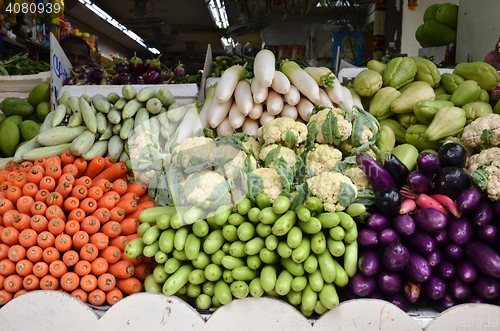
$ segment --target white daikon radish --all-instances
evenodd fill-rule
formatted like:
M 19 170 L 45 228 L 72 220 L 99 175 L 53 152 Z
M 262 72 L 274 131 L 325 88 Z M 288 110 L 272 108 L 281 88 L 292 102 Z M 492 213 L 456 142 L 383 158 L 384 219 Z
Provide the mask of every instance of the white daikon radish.
M 317 82 L 319 86 L 331 87 L 333 84 L 333 82 L 336 78 L 332 71 L 328 68 L 324 67 L 307 67 L 303 69 Z
M 315 105 L 320 105 L 322 106 L 331 108 L 335 106 L 333 104 L 326 92 L 325 92 L 321 87 L 319 91 L 320 97 L 320 101 Z
M 215 97 L 211 104 L 208 113 L 208 119 L 209 123 L 212 128 L 216 128 L 224 119 L 228 115 L 229 111 L 230 108 L 233 102 L 232 98 L 223 103 L 219 103 Z
M 215 91 L 215 97 L 219 103 L 223 103 L 232 98 L 234 92 L 237 85 L 240 80 L 245 79 L 247 73 L 246 69 L 242 66 L 238 65 L 234 65 L 225 71 L 222 75 Z
M 194 128 L 193 124 L 198 120 L 198 110 L 195 104 L 192 102 L 189 109 L 174 133 L 173 137 L 177 137 L 176 144 L 180 144 L 183 140 L 192 136 L 194 132 Z
M 290 88 L 289 92 L 284 95 L 284 96 L 286 103 L 292 106 L 296 106 L 300 100 L 301 96 L 299 91 L 295 86 L 291 85 Z
M 342 86 L 339 81 L 338 79 L 334 79 L 332 87 L 326 87 L 325 90 L 333 103 L 339 105 L 344 102 L 344 96 L 342 90 Z
M 275 116 L 271 115 L 269 112 L 265 111 L 264 110 L 259 120 L 260 124 L 263 126 L 268 122 L 275 119 Z
M 234 129 L 232 128 L 230 124 L 229 117 L 226 117 L 220 124 L 217 128 L 217 135 L 220 137 L 224 137 L 232 135 L 234 133 Z
M 295 62 L 287 60 L 283 60 L 280 70 L 286 75 L 294 86 L 304 95 L 310 100 L 314 103 L 319 102 L 319 87 L 316 81 Z
M 251 90 L 253 98 L 254 103 L 261 103 L 265 101 L 267 97 L 268 93 L 268 88 L 261 85 L 255 77 L 254 77 L 251 82 Z
M 305 121 L 307 122 L 312 111 L 315 106 L 314 105 L 311 101 L 304 97 L 302 97 L 299 102 L 296 106 L 299 116 Z
M 282 72 L 278 71 L 276 71 L 274 78 L 271 85 L 271 88 L 278 93 L 283 94 L 287 94 L 290 89 L 291 83 L 290 85 L 290 80 Z
M 250 84 L 246 79 L 242 79 L 244 80 L 239 81 L 237 85 L 234 93 L 235 101 L 238 106 L 238 108 L 242 113 L 245 117 L 252 109 L 254 104 Z
M 360 95 L 353 89 L 355 88 L 348 88 L 351 93 L 351 94 L 353 101 L 353 105 L 358 107 L 364 110 L 361 99 Z
M 202 128 L 208 128 L 210 124 L 208 120 L 210 107 L 211 107 L 211 103 L 214 102 L 214 96 L 216 87 L 215 83 L 214 85 L 211 85 L 207 93 L 206 97 L 199 115 L 199 121 L 197 121 L 194 125 L 194 132 L 195 132 Z
M 239 109 L 237 103 L 233 103 L 233 104 L 230 109 L 228 117 L 232 128 L 237 129 L 241 127 L 246 117 Z
M 350 91 L 347 87 L 343 86 L 342 87 L 343 94 L 344 96 L 344 100 L 343 104 L 344 106 L 349 112 L 352 116 L 352 111 L 354 104 L 353 98 Z
M 254 103 L 254 105 L 251 112 L 248 115 L 249 118 L 257 120 L 261 117 L 263 110 L 263 108 L 262 103 Z
M 282 117 L 287 117 L 296 120 L 298 116 L 298 112 L 296 107 L 291 105 L 285 104 L 282 111 L 280 115 Z
M 254 64 L 254 76 L 263 87 L 270 87 L 274 78 L 276 70 L 275 69 L 275 65 L 276 61 L 274 53 L 269 50 L 264 49 L 264 50 L 259 51 L 255 57 Z
M 244 122 L 242 127 L 242 131 L 247 134 L 256 139 L 257 138 L 257 134 L 259 127 L 259 122 L 256 120 L 247 117 Z
M 269 114 L 273 115 L 277 115 L 282 111 L 284 103 L 283 102 L 282 95 L 273 90 L 269 90 L 268 96 L 266 100 L 266 107 Z

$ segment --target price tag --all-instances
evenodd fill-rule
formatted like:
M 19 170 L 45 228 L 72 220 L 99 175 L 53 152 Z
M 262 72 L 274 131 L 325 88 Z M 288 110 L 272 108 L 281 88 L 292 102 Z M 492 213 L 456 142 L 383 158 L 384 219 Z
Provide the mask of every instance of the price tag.
M 58 91 L 62 88 L 64 80 L 70 76 L 70 70 L 72 66 L 56 38 L 51 32 L 50 34 L 50 50 L 51 58 L 50 56 L 51 79 L 51 107 L 53 111 L 58 104 L 57 99 L 58 95 Z

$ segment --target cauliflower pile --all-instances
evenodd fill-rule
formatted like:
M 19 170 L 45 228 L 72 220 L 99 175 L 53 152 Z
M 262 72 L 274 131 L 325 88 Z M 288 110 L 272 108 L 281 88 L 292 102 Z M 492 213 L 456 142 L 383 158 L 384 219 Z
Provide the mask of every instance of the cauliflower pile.
M 487 193 L 489 200 L 496 201 L 500 200 L 500 147 L 493 147 L 492 148 L 484 150 L 479 153 L 468 158 L 466 168 L 472 179 Z
M 277 155 L 276 158 L 283 157 L 285 161 L 290 165 L 288 166 L 294 166 L 297 161 L 297 156 L 293 150 L 287 147 L 281 146 L 280 151 Z M 267 155 L 273 150 L 279 147 L 280 146 L 276 144 L 272 144 L 267 146 L 266 146 L 260 150 L 259 157 L 260 161 L 265 161 Z M 274 162 L 271 162 L 270 167 L 273 167 Z
M 334 170 L 335 166 L 342 158 L 342 152 L 334 147 L 327 144 L 321 144 L 315 143 L 315 149 L 307 154 L 307 169 L 311 171 L 316 174 L 321 174 L 321 173 Z
M 308 131 L 307 126 L 303 123 L 297 122 L 290 118 L 285 117 L 281 117 L 274 120 L 269 121 L 267 124 L 259 129 L 258 138 L 263 142 L 268 141 L 272 141 L 276 143 L 285 143 L 287 140 L 287 136 L 288 132 L 294 134 L 297 139 L 296 145 L 298 145 L 306 140 Z
M 326 211 L 331 212 L 343 211 L 350 204 L 343 205 L 341 201 L 342 195 L 348 194 L 349 187 L 354 195 L 354 199 L 357 195 L 357 188 L 352 182 L 350 178 L 338 172 L 324 172 L 307 180 L 310 192 L 322 201 Z M 355 200 L 350 197 L 349 201 Z M 344 188 L 342 184 L 345 184 Z
M 461 138 L 464 144 L 470 147 L 474 148 L 479 147 L 484 144 L 492 146 L 496 146 L 500 145 L 500 114 L 489 114 L 475 120 L 464 128 L 463 134 Z
M 252 174 L 259 176 L 263 179 L 263 185 L 262 192 L 267 194 L 272 203 L 282 192 L 282 185 L 281 178 L 279 174 L 275 169 L 271 168 L 259 168 L 252 170 Z
M 325 122 L 327 117 L 327 114 L 330 113 L 337 119 L 337 125 L 338 131 L 340 135 L 340 141 L 344 141 L 348 139 L 351 135 L 352 131 L 352 123 L 345 118 L 342 110 L 338 108 L 326 108 L 310 116 L 309 122 L 316 122 L 318 129 L 318 134 L 316 137 L 316 141 L 319 143 L 324 143 L 325 141 L 321 128 Z

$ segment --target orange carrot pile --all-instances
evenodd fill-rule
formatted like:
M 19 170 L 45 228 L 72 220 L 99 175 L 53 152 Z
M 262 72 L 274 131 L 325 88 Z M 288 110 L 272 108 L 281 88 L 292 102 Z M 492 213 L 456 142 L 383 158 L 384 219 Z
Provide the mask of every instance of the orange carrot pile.
M 126 245 L 129 241 L 138 237 L 136 230 L 140 223 L 138 219 L 141 211 L 154 205 L 148 196 L 146 186 L 138 182 L 133 184 L 127 180 L 127 166 L 123 163 L 111 163 L 108 158 L 97 157 L 89 161 L 76 157 L 69 150 L 58 156 L 37 159 L 33 162 L 9 163 L 6 170 L 0 170 L 0 305 L 8 302 L 15 297 L 32 290 L 57 290 L 66 292 L 97 307 L 106 303 L 113 305 L 126 295 L 142 291 L 141 281 L 151 272 L 151 260 L 142 256 L 135 259 L 128 259 L 123 252 Z

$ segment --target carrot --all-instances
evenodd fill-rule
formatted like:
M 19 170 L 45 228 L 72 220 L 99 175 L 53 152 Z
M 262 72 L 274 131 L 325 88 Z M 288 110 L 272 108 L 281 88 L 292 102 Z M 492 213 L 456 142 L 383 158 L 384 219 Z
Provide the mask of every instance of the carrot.
M 123 299 L 123 294 L 118 288 L 114 287 L 114 288 L 107 292 L 106 295 L 106 300 L 108 304 L 112 306 L 122 299 Z
M 129 278 L 133 276 L 134 270 L 134 265 L 129 261 L 122 261 L 124 260 L 117 262 L 109 265 L 108 270 L 108 272 L 117 278 Z
M 25 161 L 21 163 L 20 167 L 20 171 L 26 172 L 30 172 L 28 171 L 33 167 L 33 163 L 30 161 Z
M 66 226 L 66 222 L 61 219 L 58 217 L 54 217 L 54 218 L 50 220 L 48 226 L 48 230 L 55 236 L 57 236 L 64 232 L 64 227 Z
M 110 156 L 108 156 L 104 158 L 105 164 L 105 168 L 107 168 L 114 164 L 115 162 L 112 161 L 112 157 Z
M 89 274 L 91 271 L 91 265 L 89 261 L 81 260 L 79 260 L 74 267 L 74 272 L 78 274 L 78 275 L 82 277 Z
M 27 259 L 34 263 L 36 263 L 42 261 L 43 257 L 43 250 L 41 247 L 37 246 L 31 246 L 27 251 Z
M 87 292 L 86 292 L 80 288 L 77 288 L 77 289 L 71 292 L 71 295 L 79 299 L 84 303 L 88 302 L 87 301 L 88 296 Z
M 24 213 L 19 213 L 17 217 L 14 220 L 12 224 L 12 226 L 16 228 L 17 230 L 21 231 L 30 227 L 30 216 Z
M 55 247 L 62 253 L 63 253 L 71 249 L 72 245 L 72 240 L 70 235 L 65 233 L 61 233 L 56 237 L 55 242 Z
M 147 185 L 141 182 L 136 182 L 129 185 L 128 184 L 128 188 L 127 192 L 133 192 L 138 195 L 142 197 L 147 191 Z
M 44 202 L 40 201 L 35 201 L 30 208 L 31 214 L 34 215 L 45 215 L 45 211 L 46 213 L 47 206 Z
M 75 179 L 78 174 L 78 169 L 72 164 L 67 164 L 67 165 L 63 167 L 62 172 L 63 176 L 66 174 L 72 175 L 74 181 L 77 179 Z M 73 183 L 74 185 L 74 182 Z
M 62 261 L 65 263 L 68 268 L 77 264 L 79 260 L 79 253 L 74 250 L 68 250 L 63 254 Z
M 4 287 L 4 281 L 6 277 L 2 275 L 0 275 L 0 290 L 3 290 L 4 289 L 3 285 Z
M 137 206 L 137 208 L 136 210 L 140 208 L 142 210 L 150 208 L 155 207 L 155 203 L 152 201 L 145 201 L 141 203 L 140 202 Z
M 8 257 L 11 261 L 16 262 L 26 258 L 26 254 L 27 252 L 26 248 L 20 245 L 14 245 L 10 247 L 8 251 Z
M 116 279 L 114 276 L 109 273 L 102 273 L 98 278 L 98 282 L 97 284 L 100 289 L 106 292 L 107 292 L 115 288 L 116 283 Z
M 28 183 L 23 186 L 22 191 L 23 196 L 28 196 L 32 198 L 34 198 L 39 189 L 38 188 L 37 184 L 28 182 Z
M 13 294 L 4 289 L 0 290 L 0 305 L 6 304 L 12 300 L 13 298 Z
M 34 201 L 40 201 L 45 203 L 48 195 L 50 194 L 49 190 L 45 189 L 39 189 L 36 194 L 34 199 L 36 200 Z
M 80 204 L 80 208 L 84 210 L 87 215 L 92 214 L 97 208 L 97 203 L 95 199 L 88 197 L 87 196 Z
M 36 276 L 32 274 L 31 275 L 27 275 L 23 280 L 23 286 L 26 290 L 30 291 L 39 289 L 39 278 Z
M 87 274 L 83 276 L 82 276 L 80 280 L 80 287 L 84 290 L 88 292 L 92 291 L 93 290 L 97 287 L 97 277 L 91 274 Z
M 121 222 L 125 217 L 125 211 L 121 208 L 117 207 L 113 207 L 110 211 L 110 220 L 116 222 Z
M 20 275 L 12 274 L 5 278 L 4 283 L 4 289 L 8 291 L 9 292 L 14 293 L 18 291 L 22 288 L 22 278 Z
M 93 305 L 95 306 L 99 306 L 103 305 L 106 301 L 106 296 L 105 292 L 99 289 L 93 289 L 89 294 L 88 299 L 88 303 Z
M 70 236 L 74 236 L 73 235 L 80 230 L 80 223 L 76 220 L 72 219 L 67 221 L 66 223 L 64 232 Z
M 118 278 L 116 281 L 116 287 L 122 291 L 122 292 L 130 295 L 131 294 L 138 293 L 141 291 L 142 287 L 141 281 L 135 278 L 132 277 L 127 279 L 122 279 Z
M 106 193 L 110 192 L 113 188 L 113 184 L 109 180 L 105 178 L 102 178 L 98 180 L 94 179 L 93 182 L 93 186 L 99 187 L 104 191 L 102 192 Z
M 38 246 L 39 246 L 44 249 L 48 247 L 52 247 L 54 245 L 55 241 L 55 235 L 48 231 L 43 231 L 38 234 L 37 241 Z
M 54 247 L 49 247 L 45 248 L 42 254 L 43 260 L 48 264 L 52 263 L 52 262 L 60 259 L 60 252 Z
M 86 216 L 85 212 L 80 208 L 76 208 L 70 212 L 68 216 L 68 220 L 75 220 L 79 222 L 80 223 Z
M 98 249 L 97 248 L 94 244 L 90 243 L 86 243 L 80 250 L 80 259 L 85 260 L 90 262 L 97 258 L 98 253 Z
M 95 177 L 104 169 L 105 165 L 104 158 L 101 156 L 97 156 L 90 161 L 84 173 L 83 172 L 83 176 L 87 176 L 91 178 Z
M 14 184 L 14 182 L 18 174 L 17 171 L 10 171 L 12 172 L 8 173 L 7 178 L 6 177 L 7 181 L 9 181 L 13 186 Z
M 68 183 L 72 185 L 74 185 L 75 181 L 76 181 L 73 175 L 74 174 L 64 173 L 59 178 L 57 181 L 57 185 L 58 185 L 64 182 Z
M 134 192 L 128 192 L 120 196 L 120 201 L 125 200 L 133 200 L 137 202 L 142 198 Z
M 81 223 L 81 229 L 91 235 L 95 233 L 100 230 L 101 225 L 97 217 L 90 215 L 85 218 Z
M 56 180 L 52 177 L 45 175 L 41 180 L 39 185 L 39 189 L 46 189 L 51 192 L 54 191 L 56 184 Z
M 66 219 L 66 217 L 63 211 L 59 206 L 53 205 L 47 208 L 45 216 L 49 221 L 54 218 L 59 218 L 63 220 L 64 222 Z
M 17 298 L 19 296 L 28 292 L 27 290 L 23 288 L 24 289 L 21 289 L 14 294 L 13 298 Z
M 93 199 L 97 202 L 102 198 L 104 193 L 103 192 L 102 188 L 101 188 L 98 186 L 92 186 L 88 191 L 88 198 L 92 198 Z
M 39 233 L 47 230 L 48 228 L 48 221 L 46 217 L 42 215 L 35 215 L 31 217 L 30 221 L 30 225 L 32 229 Z
M 74 209 L 79 208 L 80 201 L 75 197 L 70 197 L 64 200 L 64 202 L 63 207 L 64 211 L 69 212 L 73 211 Z
M 0 243 L 0 260 L 2 260 L 8 258 L 8 252 L 9 246 L 3 243 Z
M 22 190 L 20 187 L 13 185 L 7 190 L 6 194 L 6 198 L 10 200 L 10 201 L 14 203 L 17 202 L 18 199 L 21 198 L 22 194 Z
M 22 230 L 19 236 L 19 242 L 23 247 L 28 248 L 37 244 L 37 232 L 30 228 L 29 228 Z
M 87 176 L 82 176 L 75 181 L 75 185 L 82 185 L 86 188 L 89 189 L 92 185 L 93 182 L 91 178 Z
M 100 230 L 101 232 L 110 238 L 114 238 L 120 235 L 121 233 L 121 227 L 120 223 L 112 221 L 110 221 L 103 225 Z
M 113 184 L 113 190 L 117 192 L 120 196 L 122 196 L 127 192 L 128 186 L 127 181 L 121 178 L 117 178 L 112 184 Z
M 61 276 L 61 279 L 60 284 L 63 289 L 67 291 L 73 291 L 77 289 L 79 287 L 80 283 L 80 278 L 76 273 L 72 272 L 67 272 Z
M 112 246 L 118 247 L 122 252 L 124 251 L 126 244 L 127 246 L 128 241 L 126 236 L 121 235 L 119 236 L 114 238 L 109 241 L 109 245 Z
M 68 269 L 66 265 L 63 261 L 59 260 L 54 260 L 56 261 L 51 262 L 49 266 L 49 273 L 53 276 L 57 278 L 61 278 L 67 271 Z
M 56 155 L 54 155 L 52 156 L 48 158 L 47 157 L 46 164 L 50 164 L 61 165 L 61 160 L 60 156 Z
M 59 280 L 53 276 L 51 275 L 46 275 L 42 277 L 40 281 L 40 289 L 43 290 L 57 290 L 59 286 Z
M 104 224 L 109 221 L 109 220 L 111 216 L 109 210 L 106 208 L 101 207 L 101 208 L 96 209 L 92 214 L 92 216 L 94 216 L 98 219 L 102 226 L 103 223 Z
M 48 274 L 49 270 L 49 265 L 45 262 L 42 261 L 35 263 L 33 269 L 33 273 L 36 277 L 41 278 Z
M 79 250 L 85 245 L 89 242 L 89 234 L 86 232 L 82 230 L 80 230 L 73 235 L 73 247 L 74 249 Z
M 38 165 L 36 165 L 28 172 L 27 176 L 28 182 L 33 183 L 37 185 L 39 185 L 39 184 L 41 180 L 45 175 L 45 170 L 42 166 Z
M 76 156 L 70 151 L 72 150 L 67 150 L 63 152 L 60 157 L 61 157 L 61 165 L 65 166 L 74 162 L 76 158 Z
M 23 260 L 18 261 L 16 265 L 16 270 L 17 274 L 23 277 L 25 277 L 30 274 L 32 273 L 33 267 L 33 263 L 27 259 L 23 259 Z
M 54 164 L 52 165 L 46 165 L 45 170 L 45 176 L 52 177 L 56 182 L 62 174 L 62 169 L 60 165 L 56 165 Z
M 137 229 L 138 228 L 140 224 L 137 218 L 124 218 L 119 224 L 121 228 L 121 234 L 126 235 L 136 233 Z
M 77 176 L 74 177 L 77 178 L 78 178 L 82 176 L 85 171 L 87 167 L 87 161 L 82 158 L 76 158 L 73 164 L 78 170 L 78 172 Z
M 73 187 L 72 183 L 71 183 L 67 181 L 61 181 L 57 186 L 55 190 L 55 193 L 60 194 L 63 200 L 69 197 L 72 191 Z
M 55 205 L 61 208 L 63 206 L 64 200 L 64 199 L 60 193 L 56 192 L 53 192 L 49 194 L 49 195 L 46 202 L 47 206 L 51 206 Z
M 142 262 L 134 266 L 134 272 L 133 277 L 137 278 L 138 279 L 143 280 L 152 272 L 150 263 Z
M 105 208 L 109 210 L 110 210 L 114 207 L 116 203 L 115 199 L 111 195 L 105 194 L 98 202 L 97 204 L 98 208 Z
M 28 183 L 27 174 L 27 173 L 22 172 L 18 172 L 18 175 L 13 182 L 15 186 L 16 186 L 22 189 L 22 187 Z
M 91 273 L 96 276 L 99 276 L 105 273 L 108 269 L 109 265 L 107 261 L 103 258 L 102 257 L 98 257 L 91 262 Z
M 19 217 L 19 213 L 17 210 L 13 209 L 4 213 L 3 218 L 4 226 L 6 227 L 10 226 L 13 227 L 13 224 L 16 219 L 17 218 Z
M 2 231 L 0 235 L 0 240 L 4 243 L 10 246 L 18 244 L 19 231 L 15 228 L 11 226 L 6 226 Z
M 98 255 L 99 257 L 103 257 L 110 264 L 115 263 L 119 261 L 122 254 L 122 252 L 118 247 L 114 246 L 108 246 L 102 250 L 100 250 Z
M 8 276 L 15 273 L 15 263 L 9 259 L 5 259 L 1 261 L 0 262 L 0 275 L 4 276 Z
M 109 238 L 106 234 L 99 232 L 92 234 L 89 239 L 89 242 L 95 245 L 99 251 L 103 250 L 104 249 L 108 246 L 109 242 Z
M 111 165 L 94 178 L 93 180 L 96 181 L 100 179 L 104 179 L 104 178 L 111 182 L 112 182 L 126 174 L 128 169 L 127 168 L 124 162 L 119 162 Z

